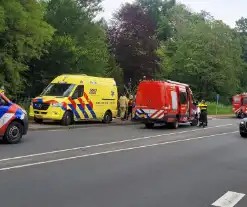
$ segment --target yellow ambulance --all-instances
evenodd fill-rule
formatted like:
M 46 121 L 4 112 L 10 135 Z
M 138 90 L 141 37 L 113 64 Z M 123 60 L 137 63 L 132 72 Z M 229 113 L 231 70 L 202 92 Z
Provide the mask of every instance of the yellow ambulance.
M 35 122 L 40 123 L 44 120 L 52 120 L 61 121 L 61 125 L 71 125 L 74 121 L 89 120 L 101 120 L 105 123 L 111 122 L 113 118 L 117 116 L 118 93 L 116 83 L 114 79 L 88 76 L 83 74 L 81 75 L 64 74 L 57 77 L 46 87 L 39 97 L 34 98 L 30 106 L 30 116 L 33 117 Z

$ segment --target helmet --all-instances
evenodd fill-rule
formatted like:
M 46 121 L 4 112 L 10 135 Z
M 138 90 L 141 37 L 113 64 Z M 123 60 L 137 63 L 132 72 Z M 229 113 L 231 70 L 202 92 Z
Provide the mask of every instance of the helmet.
M 133 96 L 131 95 L 130 94 L 129 99 L 133 99 Z

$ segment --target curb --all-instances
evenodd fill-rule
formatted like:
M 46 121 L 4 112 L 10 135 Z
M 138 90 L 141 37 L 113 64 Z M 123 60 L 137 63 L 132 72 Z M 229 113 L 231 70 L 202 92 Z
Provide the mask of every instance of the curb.
M 231 116 L 212 116 L 207 118 L 214 119 L 233 119 L 237 117 Z
M 29 125 L 29 129 L 27 130 L 32 131 L 42 131 L 57 130 L 61 129 L 62 130 L 77 129 L 81 128 L 81 129 L 85 128 L 96 127 L 113 126 L 119 126 L 124 125 L 122 126 L 131 125 L 137 125 L 142 123 L 136 122 L 131 122 L 125 123 L 127 122 L 123 123 L 125 122 L 121 123 L 121 122 L 119 123 L 102 124 L 93 124 L 95 123 L 89 124 L 76 125 L 66 126 L 53 126 L 55 127 L 48 125 L 47 127 L 35 128 L 31 128 L 30 126 L 30 122 Z M 32 124 L 35 125 L 37 124 Z M 43 124 L 42 126 L 44 126 Z

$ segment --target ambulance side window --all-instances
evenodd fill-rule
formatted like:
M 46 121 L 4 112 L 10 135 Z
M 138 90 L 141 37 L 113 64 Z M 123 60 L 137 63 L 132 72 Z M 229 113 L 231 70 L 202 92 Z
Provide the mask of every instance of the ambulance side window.
M 180 104 L 187 104 L 187 94 L 184 92 L 180 92 L 179 95 L 180 100 Z
M 72 96 L 72 99 L 76 99 L 83 96 L 84 92 L 84 86 L 83 85 L 79 85 L 79 87 L 78 85 L 74 92 Z

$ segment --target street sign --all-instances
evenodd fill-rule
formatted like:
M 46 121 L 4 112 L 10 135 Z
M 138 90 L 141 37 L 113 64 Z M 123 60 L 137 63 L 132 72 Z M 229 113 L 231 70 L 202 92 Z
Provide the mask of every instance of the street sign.
M 216 100 L 219 101 L 220 95 L 218 94 L 217 93 Z
M 220 96 L 218 93 L 216 96 L 216 116 L 217 114 L 217 110 Z

